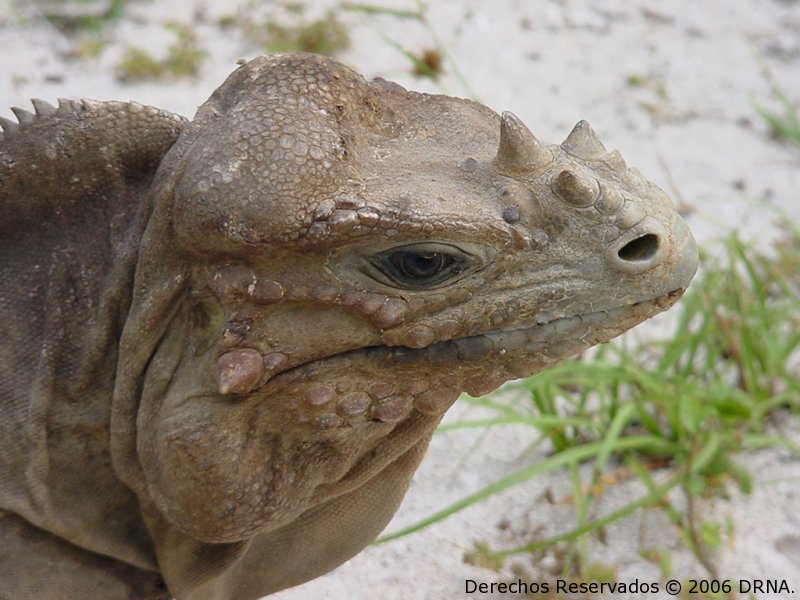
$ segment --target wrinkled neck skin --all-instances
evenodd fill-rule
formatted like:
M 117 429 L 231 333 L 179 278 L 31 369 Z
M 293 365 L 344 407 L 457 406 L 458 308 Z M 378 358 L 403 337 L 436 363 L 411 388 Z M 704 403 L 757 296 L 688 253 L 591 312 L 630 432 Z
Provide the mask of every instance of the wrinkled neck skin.
M 29 564 L 8 576 L 7 560 L 40 560 L 45 565 L 48 551 L 66 559 L 127 564 L 126 576 L 157 580 L 155 555 L 139 514 L 137 497 L 117 477 L 109 458 L 109 425 L 120 334 L 130 306 L 136 260 L 149 213 L 146 197 L 152 180 L 151 168 L 172 144 L 182 123 L 179 118 L 125 103 L 64 102 L 55 107 L 35 101 L 36 115 L 20 111 L 20 125 L 6 126 L 0 146 L 0 240 L 0 278 L 2 319 L 0 353 L 0 537 L 4 552 L 0 595 L 23 594 L 41 584 L 42 574 Z M 132 126 L 148 133 L 133 141 L 127 130 Z
M 161 219 L 154 218 L 144 241 L 138 285 L 123 339 L 112 423 L 112 449 L 117 473 L 136 492 L 156 550 L 157 560 L 171 591 L 179 598 L 256 598 L 325 573 L 370 544 L 392 517 L 441 417 L 461 392 L 459 377 L 433 372 L 422 355 L 410 361 L 381 349 L 360 350 L 373 339 L 353 332 L 365 326 L 364 315 L 333 300 L 328 289 L 322 301 L 309 292 L 320 282 L 299 263 L 292 268 L 277 255 L 278 270 L 262 269 L 258 286 L 250 270 L 227 256 L 211 267 L 185 255 L 168 256 L 157 241 L 150 263 L 148 240 L 162 240 Z M 256 347 L 261 365 L 257 388 L 247 393 L 220 394 L 220 371 L 227 358 L 252 355 Z M 278 301 L 261 296 L 255 303 L 244 295 L 248 288 L 273 291 L 278 280 L 290 270 L 303 275 L 293 280 L 284 278 L 281 285 L 296 297 Z M 378 300 L 358 291 L 347 303 L 359 306 Z M 340 340 L 335 334 L 338 327 L 350 324 Z
M 121 342 L 111 430 L 113 466 L 123 481 L 137 494 L 169 589 L 179 598 L 254 598 L 315 577 L 354 555 L 380 532 L 396 509 L 437 423 L 462 391 L 483 395 L 510 379 L 527 376 L 611 338 L 674 304 L 690 280 L 697 262 L 693 239 L 664 194 L 604 147 L 583 122 L 560 146 L 543 146 L 512 114 L 502 116 L 469 101 L 413 93 L 383 81 L 368 83 L 338 63 L 320 58 L 278 56 L 259 59 L 237 70 L 200 110 L 163 162 L 154 189 L 154 212 L 142 241 L 132 304 Z M 422 285 L 399 266 L 409 256 L 447 256 L 449 272 Z

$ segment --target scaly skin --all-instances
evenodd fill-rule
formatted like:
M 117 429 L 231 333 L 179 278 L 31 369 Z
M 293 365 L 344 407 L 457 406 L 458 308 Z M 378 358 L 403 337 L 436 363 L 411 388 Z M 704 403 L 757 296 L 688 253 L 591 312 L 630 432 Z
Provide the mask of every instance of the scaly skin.
M 3 314 L 0 521 L 0 595 L 4 598 L 104 598 L 253 599 L 321 575 L 355 554 L 374 539 L 395 512 L 440 418 L 462 391 L 480 395 L 610 339 L 674 304 L 694 275 L 697 258 L 692 236 L 663 193 L 603 146 L 582 121 L 561 145 L 542 145 L 517 119 L 466 100 L 414 93 L 382 80 L 368 82 L 332 59 L 300 54 L 258 58 L 236 70 L 189 122 L 155 109 L 120 103 L 35 103 L 37 116 L 17 111 L 20 124 L 5 122 L 0 148 Z

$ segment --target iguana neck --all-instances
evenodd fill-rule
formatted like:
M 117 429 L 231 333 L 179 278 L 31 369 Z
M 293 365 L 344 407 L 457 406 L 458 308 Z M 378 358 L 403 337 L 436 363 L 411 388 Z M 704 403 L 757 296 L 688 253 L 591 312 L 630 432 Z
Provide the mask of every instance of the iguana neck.
M 0 375 L 4 416 L 0 421 L 0 470 L 4 484 L 0 490 L 0 509 L 15 513 L 36 527 L 92 552 L 112 556 L 145 568 L 155 568 L 149 543 L 144 537 L 135 497 L 114 475 L 109 454 L 109 422 L 120 335 L 130 307 L 132 282 L 141 238 L 149 216 L 148 192 L 156 164 L 178 135 L 183 119 L 135 104 L 62 101 L 58 108 L 36 101 L 36 115 L 17 109 L 19 124 L 4 120 L 0 158 L 0 321 Z M 130 138 L 133 130 L 141 131 L 145 143 Z

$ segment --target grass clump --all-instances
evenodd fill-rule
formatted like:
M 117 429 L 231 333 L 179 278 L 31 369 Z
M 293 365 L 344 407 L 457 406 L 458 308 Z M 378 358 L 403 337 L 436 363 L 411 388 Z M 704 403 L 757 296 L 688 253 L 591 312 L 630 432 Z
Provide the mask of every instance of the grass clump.
M 127 48 L 117 68 L 118 77 L 124 81 L 139 81 L 171 77 L 175 78 L 197 76 L 207 53 L 199 47 L 196 35 L 191 27 L 175 22 L 168 22 L 163 25 L 175 35 L 177 41 L 168 48 L 166 57 L 160 59 L 155 57 L 149 51 L 139 48 Z
M 724 242 L 721 257 L 713 261 L 704 257 L 704 268 L 678 306 L 677 322 L 670 336 L 657 342 L 635 343 L 629 334 L 621 343 L 603 345 L 592 359 L 560 364 L 510 387 L 522 393 L 496 394 L 477 399 L 461 399 L 489 409 L 496 417 L 478 421 L 455 423 L 441 429 L 529 425 L 537 442 L 553 449 L 546 458 L 494 483 L 417 524 L 379 540 L 385 541 L 420 529 L 484 498 L 542 474 L 565 469 L 572 479 L 571 503 L 575 508 L 576 526 L 570 531 L 509 549 L 493 550 L 481 545 L 471 557 L 486 565 L 514 554 L 529 553 L 536 557 L 561 552 L 560 571 L 578 581 L 592 572 L 585 548 L 587 533 L 602 537 L 607 526 L 646 507 L 662 510 L 711 577 L 717 575 L 709 554 L 733 537 L 734 523 L 700 518 L 696 509 L 697 499 L 726 496 L 732 484 L 747 494 L 753 486 L 750 474 L 736 461 L 738 453 L 767 446 L 781 446 L 800 452 L 790 441 L 774 434 L 768 425 L 782 412 L 800 413 L 800 229 L 787 230 L 784 238 L 773 255 L 757 251 L 734 234 Z M 644 484 L 644 494 L 611 513 L 600 516 L 598 502 L 606 490 L 632 477 Z M 664 575 L 670 570 L 669 554 L 658 548 L 645 548 L 641 556 L 657 564 Z M 674 491 L 685 500 L 678 505 Z
M 292 52 L 309 52 L 333 56 L 350 46 L 350 36 L 348 30 L 341 21 L 336 10 L 330 10 L 320 19 L 308 19 L 305 14 L 305 5 L 301 3 L 281 3 L 282 15 L 274 12 L 263 20 L 252 20 L 244 15 L 227 15 L 220 20 L 219 25 L 224 28 L 238 28 L 247 40 L 267 53 Z
M 40 14 L 69 39 L 71 48 L 62 55 L 68 60 L 83 60 L 99 58 L 109 44 L 105 34 L 108 25 L 117 21 L 124 15 L 125 7 L 129 0 L 50 0 L 34 2 L 34 5 Z
M 49 0 L 45 2 L 35 2 L 35 6 L 40 10 L 44 17 L 65 34 L 72 35 L 83 33 L 98 33 L 108 22 L 116 20 L 122 16 L 127 0 Z
M 768 69 L 764 66 L 763 74 L 770 86 L 773 97 L 773 104 L 777 104 L 779 111 L 771 110 L 759 104 L 755 103 L 755 110 L 768 125 L 772 134 L 776 139 L 788 141 L 795 144 L 800 144 L 800 116 L 797 109 Z
M 261 34 L 260 45 L 268 52 L 292 52 L 297 51 L 310 52 L 332 56 L 348 47 L 350 43 L 349 32 L 333 13 L 329 13 L 326 17 L 306 23 L 296 27 L 286 27 L 271 22 L 266 24 Z
M 415 9 L 400 9 L 384 7 L 376 4 L 356 2 L 343 2 L 341 6 L 345 10 L 367 17 L 370 25 L 386 43 L 408 59 L 411 65 L 410 71 L 416 76 L 439 80 L 446 70 L 445 65 L 449 66 L 450 71 L 463 87 L 469 97 L 476 99 L 476 95 L 472 90 L 428 18 L 428 8 L 424 0 L 415 0 Z M 380 28 L 375 25 L 375 17 L 384 17 L 389 23 L 391 20 L 417 22 L 426 33 L 430 41 L 426 46 L 420 49 L 411 49 L 397 37 L 393 27 Z M 469 18 L 471 11 L 466 11 L 465 18 Z
M 781 89 L 774 87 L 773 91 L 776 101 L 780 107 L 780 111 L 776 112 L 757 105 L 756 110 L 768 125 L 772 133 L 776 138 L 786 140 L 796 144 L 800 144 L 800 117 L 797 109 Z

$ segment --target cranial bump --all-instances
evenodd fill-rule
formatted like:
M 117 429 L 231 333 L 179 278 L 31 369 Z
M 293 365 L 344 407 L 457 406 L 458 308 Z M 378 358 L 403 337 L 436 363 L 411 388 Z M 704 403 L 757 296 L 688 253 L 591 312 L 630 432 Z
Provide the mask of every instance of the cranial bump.
M 216 379 L 219 393 L 225 395 L 229 394 L 246 395 L 263 385 L 288 361 L 288 356 L 280 352 L 274 352 L 263 355 L 257 350 L 250 348 L 241 348 L 224 353 L 217 359 L 216 368 Z
M 335 391 L 331 388 L 327 386 L 317 386 L 310 389 L 305 392 L 305 400 L 308 405 L 312 407 L 323 406 L 332 400 L 335 396 Z
M 585 174 L 579 174 L 571 169 L 562 169 L 553 180 L 551 185 L 555 193 L 563 200 L 569 204 L 578 208 L 594 207 L 598 212 L 604 215 L 617 215 L 617 224 L 626 229 L 631 226 L 630 222 L 642 220 L 637 216 L 644 211 L 636 202 L 627 202 L 618 187 L 612 183 L 598 180 L 592 176 Z
M 614 186 L 604 182 L 600 184 L 601 192 L 595 207 L 601 214 L 610 215 L 619 211 L 622 207 L 624 203 L 624 199 L 621 192 Z
M 570 204 L 577 207 L 586 207 L 594 205 L 600 194 L 600 186 L 597 180 L 593 177 L 586 175 L 578 175 L 575 171 L 568 169 L 563 169 L 556 177 L 553 183 L 553 186 L 557 194 L 563 199 Z
M 310 223 L 306 232 L 306 237 L 315 240 L 320 239 L 332 234 L 346 234 L 351 232 L 355 235 L 363 233 L 376 226 L 380 220 L 380 215 L 374 207 L 368 206 L 366 200 L 356 194 L 347 194 L 334 199 L 329 197 L 318 202 L 311 213 L 312 222 Z
M 241 265 L 229 264 L 221 267 L 212 275 L 212 287 L 219 296 L 227 298 L 242 299 L 247 296 L 250 289 L 256 280 L 255 275 L 251 269 Z
M 293 384 L 280 395 L 284 407 L 291 412 L 296 423 L 308 425 L 321 431 L 339 427 L 352 427 L 358 423 L 397 423 L 408 417 L 414 410 L 427 416 L 438 416 L 445 412 L 460 394 L 454 378 L 442 377 L 433 382 L 414 376 L 395 381 L 372 380 L 366 376 L 348 381 L 346 386 L 325 383 L 301 382 Z
M 642 178 L 629 170 L 621 154 L 616 150 L 609 152 L 586 121 L 578 122 L 567 137 L 559 146 L 544 147 L 516 116 L 510 113 L 501 115 L 500 142 L 494 161 L 495 168 L 502 173 L 515 178 L 526 177 L 533 172 L 552 169 L 544 178 L 553 193 L 567 204 L 576 208 L 594 208 L 603 215 L 615 215 L 615 224 L 622 229 L 627 229 L 639 222 L 645 217 L 644 209 L 635 201 L 626 201 L 616 181 L 636 182 Z M 506 223 L 513 224 L 520 220 L 520 211 L 518 206 L 510 204 L 503 208 L 502 217 Z M 458 164 L 461 170 L 467 172 L 477 168 L 477 163 L 472 159 L 467 159 Z M 507 189 L 501 194 L 506 201 L 511 195 Z
M 375 420 L 386 423 L 395 423 L 400 421 L 406 417 L 412 409 L 414 398 L 408 394 L 401 394 L 375 401 L 371 406 L 370 411 L 370 416 Z
M 310 292 L 311 297 L 316 301 L 327 304 L 332 303 L 338 299 L 341 290 L 337 287 L 329 284 L 322 283 L 313 287 Z
M 406 301 L 400 298 L 387 297 L 379 309 L 373 314 L 373 322 L 378 326 L 382 328 L 388 328 L 402 323 L 405 319 L 406 314 L 408 310 L 408 305 Z
M 336 209 L 327 220 L 328 227 L 332 233 L 339 233 L 339 234 L 351 231 L 360 223 L 358 214 L 355 210 L 343 209 Z
M 423 391 L 414 397 L 414 408 L 419 412 L 425 415 L 432 416 L 437 416 L 445 412 L 460 395 L 460 388 L 438 388 L 431 390 Z
M 288 358 L 286 354 L 279 352 L 272 352 L 264 355 L 263 360 L 265 375 L 269 375 L 281 367 L 287 362 Z
M 364 392 L 354 392 L 343 396 L 337 403 L 336 409 L 340 416 L 347 417 L 353 417 L 364 414 L 369 407 L 372 400 L 368 394 Z
M 625 202 L 624 206 L 619 212 L 616 218 L 615 223 L 619 229 L 624 230 L 630 229 L 645 219 L 647 215 L 646 211 L 639 203 L 631 202 Z
M 282 285 L 278 282 L 270 280 L 257 280 L 249 290 L 248 297 L 257 304 L 267 305 L 279 302 L 284 298 L 284 290 Z
M 224 354 L 218 358 L 216 378 L 219 392 L 224 395 L 231 394 L 243 395 L 252 391 L 259 383 L 264 372 L 263 356 L 255 349 L 238 349 Z
M 407 332 L 402 337 L 404 344 L 412 348 L 422 348 L 428 346 L 436 340 L 436 332 L 429 326 L 420 324 L 413 327 Z
M 267 306 L 284 302 L 295 302 L 310 301 L 326 305 L 340 305 L 353 308 L 369 319 L 377 327 L 384 329 L 400 324 L 404 321 L 410 308 L 407 301 L 401 298 L 378 293 L 347 288 L 323 281 L 314 285 L 301 282 L 293 282 L 283 283 L 270 278 L 264 279 L 257 277 L 251 269 L 242 265 L 228 264 L 217 269 L 211 277 L 211 288 L 224 303 L 233 301 L 234 306 L 241 302 L 250 302 L 258 306 Z M 220 335 L 220 345 L 225 348 L 235 347 L 244 341 L 252 326 L 252 318 L 246 323 L 237 318 L 232 318 L 224 325 Z M 447 297 L 430 297 L 427 307 L 435 300 L 440 304 L 446 303 Z

